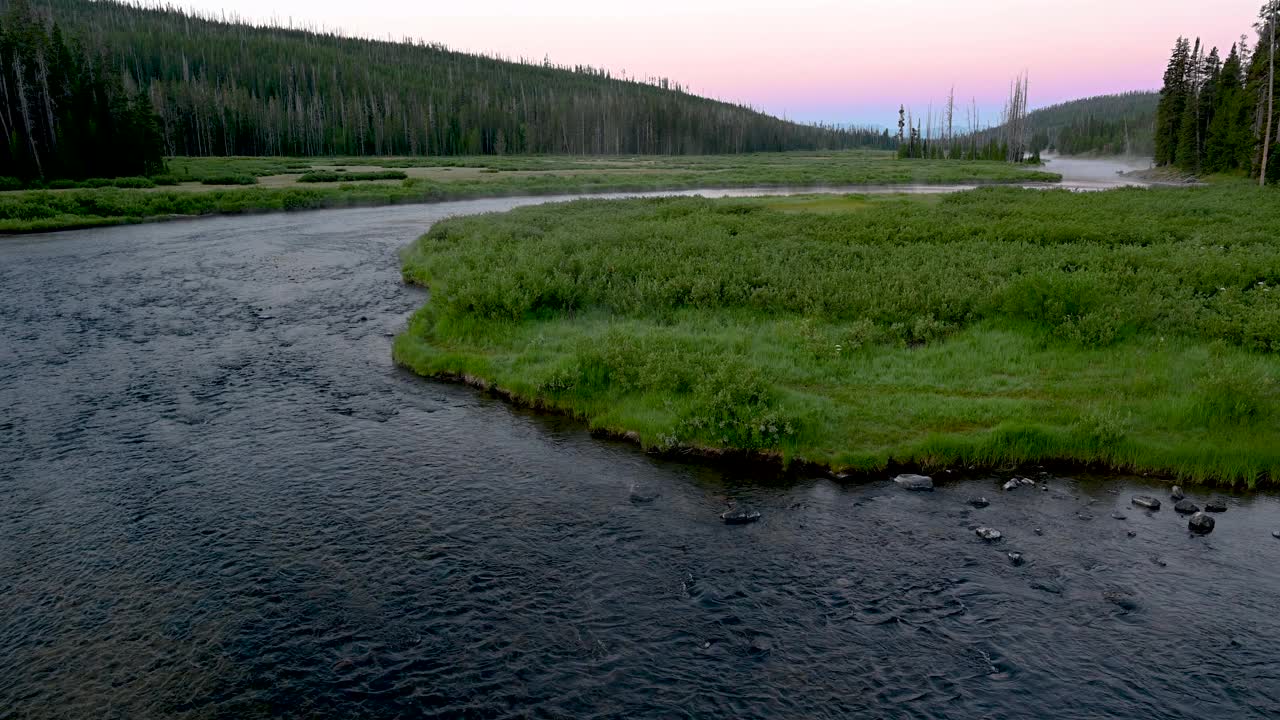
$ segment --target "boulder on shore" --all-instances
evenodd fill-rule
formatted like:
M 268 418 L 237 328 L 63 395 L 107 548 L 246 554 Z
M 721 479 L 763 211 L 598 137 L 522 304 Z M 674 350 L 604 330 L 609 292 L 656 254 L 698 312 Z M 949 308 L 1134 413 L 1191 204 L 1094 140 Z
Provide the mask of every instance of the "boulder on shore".
M 933 490 L 933 482 L 931 477 L 915 474 L 901 474 L 892 479 L 895 483 L 907 490 L 922 491 Z
M 994 542 L 999 540 L 1002 538 L 1002 534 L 999 530 L 989 527 L 984 526 L 976 528 L 975 532 L 979 537 L 988 542 Z
M 753 509 L 744 507 L 736 507 L 721 513 L 720 517 L 725 524 L 744 524 L 754 522 L 761 517 L 761 513 Z
M 1210 533 L 1214 529 L 1215 521 L 1212 517 L 1203 512 L 1198 512 L 1191 516 L 1188 523 L 1188 527 L 1191 532 L 1202 535 Z
M 1161 506 L 1161 502 L 1156 498 L 1149 496 L 1135 496 L 1131 502 L 1135 505 L 1150 510 L 1159 510 Z
M 1175 511 L 1182 514 L 1192 514 L 1200 512 L 1200 508 L 1190 500 L 1184 498 L 1176 503 L 1174 507 Z

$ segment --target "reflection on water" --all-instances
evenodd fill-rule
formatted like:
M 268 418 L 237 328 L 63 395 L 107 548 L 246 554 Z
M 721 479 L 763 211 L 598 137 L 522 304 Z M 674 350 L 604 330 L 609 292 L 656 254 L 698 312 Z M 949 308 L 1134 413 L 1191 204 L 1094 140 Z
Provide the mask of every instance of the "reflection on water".
M 451 214 L 501 210 L 541 199 L 507 199 L 193 221 L 14 238 L 0 247 L 0 718 L 478 717 L 1267 717 L 1280 710 L 1275 597 L 1280 588 L 1280 506 L 1272 497 L 1234 497 L 1212 536 L 1194 539 L 1170 509 L 1150 514 L 1129 505 L 1130 494 L 1163 491 L 1133 480 L 1043 477 L 1048 488 L 1002 492 L 999 478 L 943 479 L 933 493 L 906 493 L 886 481 L 860 485 L 807 476 L 785 478 L 655 460 L 623 445 L 592 439 L 577 423 L 521 412 L 469 389 L 422 381 L 390 365 L 390 339 L 425 296 L 399 284 L 396 251 L 432 221 Z M 734 499 L 764 512 L 755 525 L 726 527 L 717 516 Z M 973 534 L 978 523 L 1002 530 L 1005 540 L 988 546 Z M 633 486 L 659 496 L 650 503 L 630 503 Z M 992 500 L 984 510 L 966 504 L 976 494 Z

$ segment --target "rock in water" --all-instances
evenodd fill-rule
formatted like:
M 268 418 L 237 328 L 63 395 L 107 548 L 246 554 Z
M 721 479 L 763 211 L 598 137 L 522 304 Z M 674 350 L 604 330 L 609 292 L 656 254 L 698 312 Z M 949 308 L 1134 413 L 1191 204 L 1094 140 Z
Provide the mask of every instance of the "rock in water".
M 1012 478 L 1002 486 L 1004 490 L 1009 491 L 1024 486 L 1032 486 L 1036 483 L 1028 478 Z
M 630 489 L 629 498 L 632 503 L 639 504 L 651 503 L 660 497 L 660 492 L 653 488 L 641 485 L 642 486 L 634 486 Z
M 1223 502 L 1219 500 L 1214 500 L 1206 503 L 1204 510 L 1207 512 L 1218 513 L 1227 512 L 1227 505 Z
M 1103 593 L 1104 599 L 1127 611 L 1132 611 L 1138 609 L 1138 603 L 1131 593 L 1124 591 L 1108 591 Z
M 1175 502 L 1184 499 L 1185 495 L 1181 487 L 1176 485 L 1171 488 L 1171 497 Z
M 912 474 L 900 474 L 893 479 L 895 483 L 908 490 L 918 491 L 933 490 L 933 484 L 931 477 L 927 476 Z
M 1159 510 L 1161 506 L 1161 502 L 1157 499 L 1150 496 L 1135 496 L 1131 501 L 1134 505 L 1145 508 L 1149 510 Z
M 1022 552 L 1012 551 L 1006 554 L 1013 566 L 1021 566 L 1024 562 L 1024 558 Z
M 1176 503 L 1174 507 L 1175 511 L 1182 514 L 1192 514 L 1200 512 L 1200 508 L 1188 499 L 1183 498 Z
M 1191 516 L 1188 523 L 1188 527 L 1191 532 L 1202 535 L 1210 533 L 1214 529 L 1215 521 L 1212 517 L 1202 512 L 1198 512 Z
M 976 534 L 984 540 L 990 542 L 998 541 L 1002 538 L 1002 534 L 1000 531 L 993 528 L 983 526 L 976 529 Z
M 728 510 L 721 514 L 720 517 L 725 524 L 745 524 L 754 522 L 761 517 L 761 513 L 753 509 L 741 507 Z
M 969 499 L 968 503 L 972 506 L 976 508 L 984 508 L 989 505 L 989 501 L 984 497 Z
M 1275 538 L 1280 539 L 1280 530 L 1277 530 L 1272 532 L 1272 536 Z

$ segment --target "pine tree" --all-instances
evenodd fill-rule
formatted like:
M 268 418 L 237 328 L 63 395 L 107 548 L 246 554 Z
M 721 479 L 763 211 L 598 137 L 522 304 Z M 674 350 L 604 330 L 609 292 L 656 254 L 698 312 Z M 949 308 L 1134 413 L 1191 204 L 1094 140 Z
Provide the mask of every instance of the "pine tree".
M 1187 102 L 1187 80 L 1191 49 L 1189 41 L 1185 38 L 1179 36 L 1165 72 L 1160 102 L 1157 108 L 1155 143 L 1155 164 L 1163 166 L 1173 164 L 1177 159 L 1178 144 L 1181 136 L 1180 129 Z

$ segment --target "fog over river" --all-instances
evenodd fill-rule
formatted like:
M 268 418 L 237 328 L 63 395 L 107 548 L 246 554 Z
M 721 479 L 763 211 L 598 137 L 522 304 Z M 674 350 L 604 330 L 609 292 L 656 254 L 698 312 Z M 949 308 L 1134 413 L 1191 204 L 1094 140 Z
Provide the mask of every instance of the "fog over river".
M 1009 474 L 939 477 L 934 492 L 908 492 L 884 479 L 855 483 L 807 474 L 779 478 L 762 469 L 682 464 L 590 436 L 579 423 L 517 410 L 471 389 L 420 379 L 392 366 L 391 339 L 427 294 L 400 284 L 397 251 L 443 216 L 508 209 L 548 198 L 510 198 L 409 206 L 218 218 L 0 239 L 0 718 L 314 718 L 1023 717 L 1262 718 L 1280 715 L 1280 539 L 1280 503 L 1273 495 L 1230 495 L 1213 534 L 1193 538 L 1162 485 L 1137 478 L 1030 474 L 1040 485 L 1002 491 Z M 733 500 L 761 510 L 759 523 L 728 527 L 717 516 Z M 1165 508 L 1151 513 L 1129 504 L 1137 493 L 1160 496 Z M 988 544 L 974 534 L 978 524 L 1001 529 L 1004 540 Z

